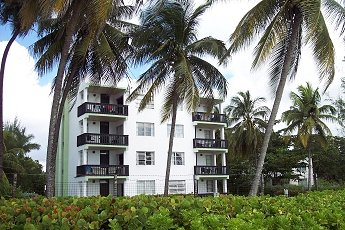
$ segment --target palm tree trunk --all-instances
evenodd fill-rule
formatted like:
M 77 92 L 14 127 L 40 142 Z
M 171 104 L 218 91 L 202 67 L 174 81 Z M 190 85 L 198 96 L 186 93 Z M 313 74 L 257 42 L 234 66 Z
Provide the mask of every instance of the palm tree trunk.
M 172 116 L 172 120 L 170 133 L 169 142 L 168 154 L 167 159 L 167 163 L 165 180 L 164 195 L 168 195 L 169 187 L 169 182 L 171 165 L 172 151 L 174 138 L 176 122 L 177 106 L 177 96 L 175 95 L 173 100 L 173 104 L 172 109 L 173 107 Z
M 4 174 L 3 171 L 4 156 L 5 150 L 3 140 L 3 91 L 3 86 L 4 78 L 5 66 L 6 62 L 9 52 L 11 46 L 19 34 L 20 32 L 19 30 L 15 30 L 12 36 L 8 42 L 5 48 L 2 58 L 0 70 L 0 182 Z
M 301 17 L 297 17 L 297 19 L 293 22 L 292 29 L 291 38 L 287 47 L 288 47 L 281 74 L 278 86 L 276 91 L 276 95 L 267 127 L 264 137 L 263 144 L 260 152 L 258 164 L 256 170 L 255 176 L 249 193 L 250 196 L 254 196 L 257 195 L 260 180 L 262 172 L 266 154 L 271 135 L 273 131 L 273 128 L 279 107 L 282 97 L 288 74 L 292 60 L 292 57 L 294 50 L 292 47 L 298 42 L 298 37 L 299 29 L 301 22 Z
M 72 19 L 67 28 L 65 40 L 62 50 L 60 61 L 55 82 L 53 101 L 51 111 L 51 115 L 50 119 L 48 139 L 47 156 L 46 166 L 47 180 L 47 187 L 46 196 L 50 197 L 54 196 L 55 192 L 55 182 L 56 160 L 56 151 L 57 144 L 53 142 L 58 139 L 58 134 L 56 129 L 60 102 L 62 90 L 62 84 L 64 76 L 64 72 L 67 61 L 67 59 L 72 41 L 74 32 L 77 25 L 77 20 Z M 79 3 L 75 13 L 74 17 L 78 18 L 79 11 L 81 3 Z
M 311 191 L 312 185 L 311 181 L 312 182 L 313 175 L 311 174 L 313 174 L 312 165 L 312 158 L 311 149 L 309 146 L 308 151 L 308 191 Z

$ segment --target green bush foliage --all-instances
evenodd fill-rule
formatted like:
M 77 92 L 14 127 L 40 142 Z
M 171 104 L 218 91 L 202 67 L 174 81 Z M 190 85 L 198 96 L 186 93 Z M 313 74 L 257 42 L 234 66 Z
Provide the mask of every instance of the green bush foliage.
M 99 197 L 79 198 L 73 197 L 48 199 L 43 197 L 36 197 L 29 199 L 0 199 L 0 229 L 161 229 L 165 230 L 172 229 L 189 229 L 193 230 L 220 229 L 241 229 L 245 230 L 274 229 L 345 229 L 345 190 L 334 191 L 312 192 L 291 197 L 278 196 L 274 197 L 266 196 L 257 197 L 227 196 L 201 198 L 190 196 L 172 196 L 168 197 L 150 196 L 123 197 L 115 198 L 110 196 L 106 197 Z

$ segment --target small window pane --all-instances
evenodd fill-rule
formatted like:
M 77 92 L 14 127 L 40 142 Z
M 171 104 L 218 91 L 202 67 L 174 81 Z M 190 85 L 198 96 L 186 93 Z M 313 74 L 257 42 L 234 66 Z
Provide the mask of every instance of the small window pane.
M 179 138 L 183 138 L 184 136 L 184 126 L 182 125 L 176 124 L 175 126 L 175 130 L 174 137 Z M 171 124 L 168 124 L 167 127 L 167 135 L 169 138 L 171 129 Z

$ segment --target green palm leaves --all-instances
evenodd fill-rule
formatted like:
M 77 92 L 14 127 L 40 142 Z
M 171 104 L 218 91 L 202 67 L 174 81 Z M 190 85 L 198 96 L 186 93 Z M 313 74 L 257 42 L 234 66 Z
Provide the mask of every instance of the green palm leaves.
M 298 93 L 292 92 L 291 91 L 290 98 L 293 103 L 289 110 L 285 111 L 282 115 L 282 121 L 287 123 L 288 127 L 282 130 L 286 133 L 290 133 L 294 131 L 298 131 L 297 135 L 304 148 L 308 147 L 310 137 L 313 135 L 318 138 L 321 143 L 326 143 L 326 135 L 331 135 L 331 132 L 327 125 L 323 121 L 331 121 L 333 122 L 337 120 L 335 116 L 336 110 L 332 105 L 321 105 L 321 97 L 317 89 L 314 90 L 308 82 L 307 85 L 298 87 Z
M 198 17 L 203 14 L 210 4 L 201 5 L 193 11 L 193 6 L 189 1 L 184 4 L 177 1 L 157 1 L 142 13 L 141 18 L 141 26 L 134 32 L 132 45 L 138 48 L 134 58 L 136 64 L 144 63 L 150 65 L 149 69 L 141 75 L 138 81 L 139 85 L 132 93 L 128 100 L 134 100 L 139 94 L 146 94 L 140 104 L 139 110 L 143 110 L 153 97 L 161 88 L 165 87 L 164 103 L 162 111 L 162 121 L 166 121 L 170 117 L 172 110 L 172 99 L 175 94 L 179 105 L 185 103 L 189 111 L 195 109 L 201 95 L 204 97 L 213 98 L 214 94 L 213 90 L 217 90 L 220 97 L 224 98 L 227 91 L 226 80 L 222 74 L 211 64 L 201 58 L 203 55 L 209 55 L 213 57 L 220 58 L 225 52 L 225 48 L 224 43 L 219 40 L 209 37 L 197 40 L 196 35 L 198 23 Z
M 266 101 L 263 97 L 252 98 L 248 90 L 245 92 L 239 92 L 237 96 L 232 97 L 230 105 L 226 107 L 224 111 L 227 113 L 228 125 L 232 127 L 228 129 L 234 137 L 230 143 L 235 153 L 241 155 L 246 155 L 252 157 L 257 154 L 258 148 L 261 142 L 263 134 L 267 125 L 265 120 L 269 115 L 270 111 L 268 107 L 260 105 L 262 103 Z
M 285 84 L 287 79 L 293 79 L 296 75 L 301 54 L 301 50 L 302 44 L 307 44 L 312 48 L 314 58 L 318 67 L 320 78 L 326 80 L 326 89 L 332 81 L 334 77 L 334 47 L 327 28 L 321 8 L 325 8 L 325 14 L 335 23 L 337 27 L 342 27 L 342 34 L 344 31 L 344 25 L 345 9 L 334 0 L 262 0 L 248 12 L 243 17 L 230 38 L 230 47 L 227 52 L 227 56 L 231 57 L 235 53 L 248 46 L 259 37 L 259 41 L 256 45 L 254 53 L 254 60 L 252 66 L 255 69 L 267 61 L 269 61 L 269 67 L 270 83 L 275 94 L 275 98 L 265 134 L 254 181 L 249 195 L 256 195 L 270 138 L 284 89 Z

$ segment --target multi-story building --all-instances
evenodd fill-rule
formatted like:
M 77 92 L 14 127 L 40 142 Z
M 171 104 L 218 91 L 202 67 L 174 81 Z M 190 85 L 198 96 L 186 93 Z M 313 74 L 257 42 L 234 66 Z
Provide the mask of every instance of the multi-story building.
M 130 90 L 127 84 L 124 88 L 93 85 L 83 82 L 80 87 L 76 100 L 72 106 L 66 106 L 63 117 L 60 134 L 57 161 L 56 191 L 57 195 L 74 195 L 83 196 L 112 194 L 119 196 L 126 195 L 130 196 L 140 194 L 162 194 L 164 190 L 164 183 L 171 122 L 161 123 L 161 108 L 163 97 L 157 95 L 144 111 L 138 113 L 138 107 L 141 97 L 130 103 L 125 102 Z M 228 171 L 226 165 L 227 142 L 224 137 L 225 115 L 216 113 L 206 113 L 206 105 L 201 98 L 200 104 L 192 114 L 188 113 L 182 105 L 178 108 L 169 186 L 169 193 L 183 193 L 200 194 L 227 193 L 227 187 Z M 216 103 L 220 112 L 222 101 L 218 100 Z

